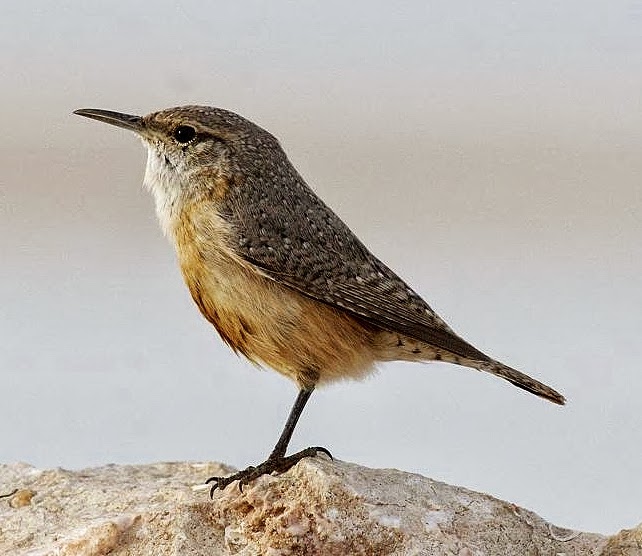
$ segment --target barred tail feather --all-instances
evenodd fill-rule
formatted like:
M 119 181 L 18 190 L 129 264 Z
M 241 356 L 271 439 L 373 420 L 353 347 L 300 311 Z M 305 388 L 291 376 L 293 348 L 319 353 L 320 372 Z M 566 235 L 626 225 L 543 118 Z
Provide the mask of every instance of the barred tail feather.
M 538 396 L 560 405 L 564 405 L 566 401 L 565 397 L 552 388 L 542 383 L 523 373 L 494 360 L 488 361 L 471 361 L 465 363 L 479 370 L 487 372 L 504 379 L 510 382 L 514 385 Z

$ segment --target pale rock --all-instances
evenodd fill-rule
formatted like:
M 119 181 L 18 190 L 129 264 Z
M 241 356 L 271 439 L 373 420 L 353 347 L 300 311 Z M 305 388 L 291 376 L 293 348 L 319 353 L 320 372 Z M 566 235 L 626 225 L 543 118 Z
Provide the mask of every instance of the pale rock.
M 487 556 L 502 555 L 642 556 L 642 526 L 610 537 L 556 528 L 533 513 L 487 495 L 452 486 L 417 475 L 389 469 L 376 470 L 320 457 L 305 460 L 283 475 L 262 477 L 239 492 L 236 482 L 210 500 L 208 489 L 202 482 L 208 477 L 230 473 L 233 469 L 216 463 L 168 463 L 134 466 L 108 466 L 78 471 L 40 470 L 24 464 L 0 465 L 0 555 L 14 556 L 206 556 L 373 555 L 377 556 L 428 555 Z

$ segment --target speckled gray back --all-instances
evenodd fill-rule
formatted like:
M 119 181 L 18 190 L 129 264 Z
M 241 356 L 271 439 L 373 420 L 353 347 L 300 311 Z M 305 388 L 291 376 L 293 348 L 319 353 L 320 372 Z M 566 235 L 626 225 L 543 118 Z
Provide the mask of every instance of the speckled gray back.
M 276 139 L 263 129 L 235 114 L 218 109 L 216 116 L 222 127 L 230 127 L 236 138 L 230 145 L 230 158 L 234 167 L 230 187 L 221 206 L 222 215 L 233 227 L 238 252 L 274 279 L 316 299 L 348 311 L 377 326 L 409 336 L 464 357 L 485 361 L 488 357 L 456 335 L 410 287 L 367 249 L 333 211 L 316 196 L 289 161 Z

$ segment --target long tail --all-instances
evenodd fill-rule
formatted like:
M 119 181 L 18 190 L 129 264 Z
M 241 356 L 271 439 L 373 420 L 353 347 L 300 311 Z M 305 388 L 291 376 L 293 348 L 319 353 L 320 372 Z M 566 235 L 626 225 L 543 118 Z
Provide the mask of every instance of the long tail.
M 377 354 L 377 359 L 387 361 L 397 360 L 418 361 L 442 361 L 471 368 L 490 373 L 510 382 L 516 386 L 538 396 L 560 405 L 564 405 L 566 401 L 563 395 L 547 385 L 540 382 L 521 372 L 493 359 L 466 342 L 449 329 L 443 324 L 447 333 L 457 340 L 458 352 L 434 346 L 423 341 L 407 337 L 403 337 L 396 333 L 385 333 L 382 337 L 381 349 Z
M 523 373 L 494 360 L 491 359 L 487 361 L 462 360 L 460 363 L 492 374 L 508 381 L 518 387 L 538 396 L 560 405 L 564 405 L 566 401 L 565 397 L 552 388 L 542 383 Z

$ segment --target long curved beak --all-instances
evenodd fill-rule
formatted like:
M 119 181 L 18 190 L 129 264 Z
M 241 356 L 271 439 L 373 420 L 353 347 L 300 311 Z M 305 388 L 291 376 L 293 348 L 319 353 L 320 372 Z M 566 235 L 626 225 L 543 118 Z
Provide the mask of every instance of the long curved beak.
M 144 128 L 142 117 L 111 111 L 99 109 L 78 109 L 73 112 L 74 114 L 82 116 L 133 131 L 140 134 Z

